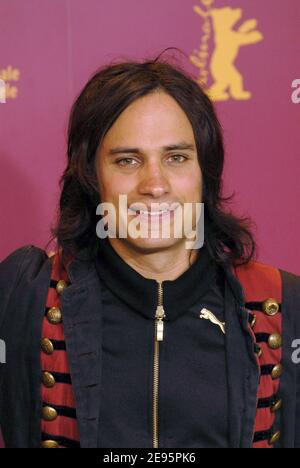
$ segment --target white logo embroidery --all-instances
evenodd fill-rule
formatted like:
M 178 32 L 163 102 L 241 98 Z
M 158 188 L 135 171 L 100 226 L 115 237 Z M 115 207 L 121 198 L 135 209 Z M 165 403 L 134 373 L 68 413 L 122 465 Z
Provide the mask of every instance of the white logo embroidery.
M 203 319 L 209 320 L 212 323 L 219 326 L 224 334 L 225 334 L 225 322 L 221 322 L 212 312 L 205 308 L 203 308 L 200 313 L 200 318 Z

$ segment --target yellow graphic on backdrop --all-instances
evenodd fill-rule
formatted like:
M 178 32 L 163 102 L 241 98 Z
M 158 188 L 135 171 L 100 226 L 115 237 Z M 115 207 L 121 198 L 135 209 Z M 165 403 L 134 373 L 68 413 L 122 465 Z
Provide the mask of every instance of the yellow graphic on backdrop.
M 251 19 L 244 21 L 238 29 L 232 29 L 241 18 L 244 11 L 240 8 L 225 7 L 221 8 L 211 8 L 215 0 L 200 0 L 205 9 L 197 5 L 194 10 L 204 21 L 202 29 L 203 33 L 199 50 L 195 50 L 190 57 L 191 62 L 200 70 L 198 82 L 206 87 L 207 92 L 212 99 L 216 101 L 225 101 L 231 98 L 238 100 L 247 100 L 251 98 L 251 92 L 244 89 L 244 79 L 242 74 L 236 67 L 234 63 L 239 53 L 240 47 L 257 43 L 263 39 L 262 33 L 256 30 L 257 24 L 257 19 Z M 212 54 L 209 53 L 209 43 L 213 32 L 214 34 L 214 41 L 215 47 Z M 208 88 L 209 74 L 214 82 Z
M 16 82 L 18 82 L 20 78 L 20 70 L 9 65 L 4 69 L 0 69 L 0 80 L 3 80 L 5 83 L 5 96 L 6 100 L 11 99 L 16 99 L 18 96 L 18 87 L 16 86 Z

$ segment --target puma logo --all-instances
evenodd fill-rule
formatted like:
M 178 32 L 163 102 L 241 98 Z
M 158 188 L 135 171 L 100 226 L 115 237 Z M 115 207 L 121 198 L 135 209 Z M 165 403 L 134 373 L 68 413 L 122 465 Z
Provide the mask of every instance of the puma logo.
M 200 318 L 203 319 L 209 320 L 212 323 L 220 327 L 224 335 L 225 333 L 225 322 L 221 322 L 212 312 L 205 308 L 203 308 L 200 313 Z

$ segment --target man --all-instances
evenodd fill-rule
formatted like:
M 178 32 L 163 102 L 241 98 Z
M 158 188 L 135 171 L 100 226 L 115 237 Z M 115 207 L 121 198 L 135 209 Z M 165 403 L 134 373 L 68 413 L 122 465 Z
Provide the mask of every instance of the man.
M 68 132 L 68 164 L 63 176 L 58 222 L 53 232 L 58 244 L 57 252 L 49 258 L 43 250 L 28 245 L 12 253 L 0 266 L 0 335 L 7 345 L 7 364 L 1 367 L 0 420 L 6 445 L 10 447 L 134 447 L 155 448 L 198 447 L 300 447 L 298 367 L 292 360 L 292 342 L 299 336 L 300 278 L 254 261 L 255 244 L 247 223 L 226 212 L 221 192 L 224 154 L 221 130 L 211 102 L 198 85 L 182 71 L 166 63 L 155 60 L 142 63 L 123 63 L 103 68 L 89 81 L 73 105 Z M 204 203 L 204 244 L 197 245 L 202 217 L 197 215 L 197 208 Z M 187 206 L 191 222 L 186 230 L 186 216 L 179 216 Z M 127 197 L 126 210 L 120 202 L 120 195 Z

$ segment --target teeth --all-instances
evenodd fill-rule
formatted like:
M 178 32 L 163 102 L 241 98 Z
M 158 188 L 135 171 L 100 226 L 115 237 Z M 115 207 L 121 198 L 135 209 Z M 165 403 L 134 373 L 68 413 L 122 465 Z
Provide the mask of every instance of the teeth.
M 157 216 L 168 212 L 170 210 L 165 210 L 163 211 L 154 212 L 144 211 L 140 211 L 140 214 L 144 215 Z
M 138 209 L 133 208 L 129 208 L 129 213 L 134 214 L 146 216 L 157 216 L 168 213 L 174 212 L 177 208 L 177 207 L 174 209 L 168 209 L 157 211 L 140 210 Z

